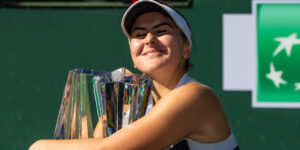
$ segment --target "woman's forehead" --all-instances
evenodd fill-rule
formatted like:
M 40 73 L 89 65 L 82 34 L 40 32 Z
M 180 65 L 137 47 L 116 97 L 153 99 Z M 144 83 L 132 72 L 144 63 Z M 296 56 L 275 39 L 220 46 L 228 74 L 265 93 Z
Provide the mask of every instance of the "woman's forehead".
M 137 26 L 149 26 L 161 23 L 167 23 L 171 25 L 172 26 L 174 26 L 175 25 L 173 21 L 170 18 L 159 12 L 149 12 L 142 14 L 137 18 L 132 27 L 133 28 Z

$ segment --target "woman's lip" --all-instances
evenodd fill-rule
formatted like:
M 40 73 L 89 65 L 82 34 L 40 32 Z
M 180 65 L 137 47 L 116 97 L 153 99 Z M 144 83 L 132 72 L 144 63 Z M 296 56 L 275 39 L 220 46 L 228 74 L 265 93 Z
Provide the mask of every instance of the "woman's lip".
M 165 51 L 162 50 L 152 49 L 150 50 L 149 50 L 143 53 L 142 55 L 145 55 L 153 53 L 161 53 Z

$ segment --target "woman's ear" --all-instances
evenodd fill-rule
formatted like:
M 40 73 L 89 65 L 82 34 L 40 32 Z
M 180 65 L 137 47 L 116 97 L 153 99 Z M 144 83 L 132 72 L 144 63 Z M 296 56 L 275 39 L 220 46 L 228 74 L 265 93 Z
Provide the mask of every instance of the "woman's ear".
M 184 51 L 184 58 L 186 59 L 190 58 L 190 57 L 192 53 L 192 52 L 191 48 L 189 44 L 187 44 L 186 49 Z

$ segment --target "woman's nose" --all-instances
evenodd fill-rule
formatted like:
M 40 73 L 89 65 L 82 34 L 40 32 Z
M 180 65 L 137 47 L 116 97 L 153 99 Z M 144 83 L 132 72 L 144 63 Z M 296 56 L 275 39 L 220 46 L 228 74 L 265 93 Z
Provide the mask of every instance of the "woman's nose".
M 148 44 L 156 42 L 157 39 L 156 39 L 155 35 L 150 32 L 148 33 L 147 34 L 144 40 L 145 40 L 145 44 Z

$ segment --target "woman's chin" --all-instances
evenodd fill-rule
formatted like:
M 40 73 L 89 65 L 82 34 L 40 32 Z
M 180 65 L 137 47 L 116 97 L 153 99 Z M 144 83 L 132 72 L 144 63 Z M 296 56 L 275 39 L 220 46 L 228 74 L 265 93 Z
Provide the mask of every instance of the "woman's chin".
M 157 67 L 151 66 L 153 67 L 143 67 L 139 68 L 140 71 L 148 75 L 153 77 L 154 76 L 157 74 L 161 74 L 166 71 L 163 70 L 167 70 L 162 68 L 164 67 Z

